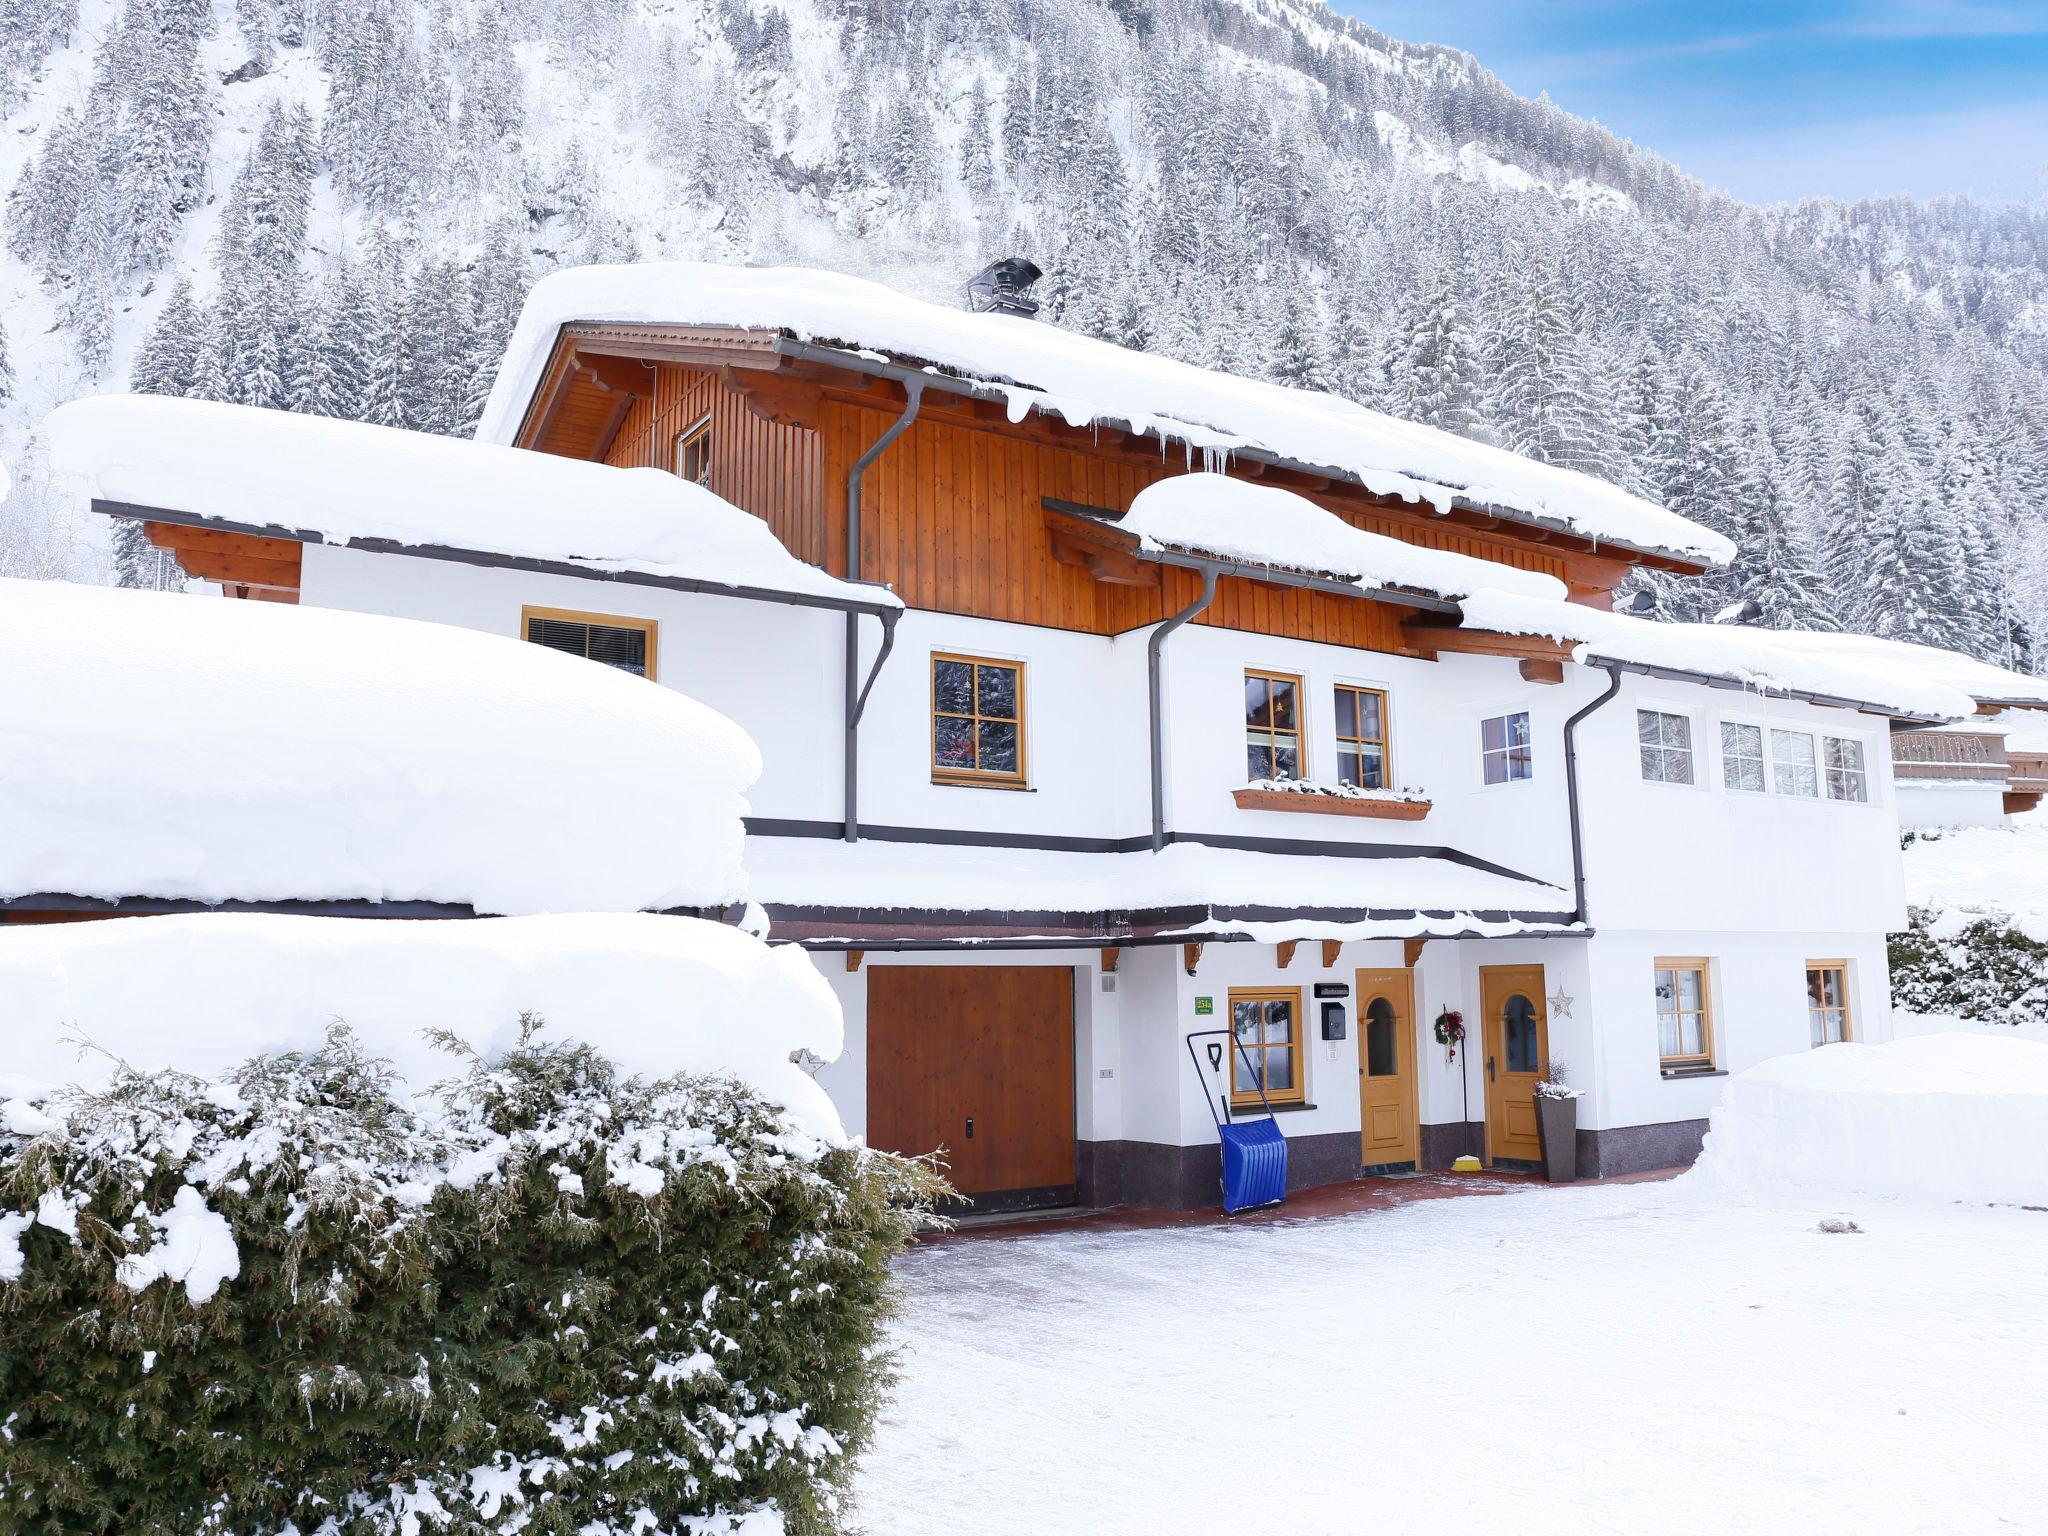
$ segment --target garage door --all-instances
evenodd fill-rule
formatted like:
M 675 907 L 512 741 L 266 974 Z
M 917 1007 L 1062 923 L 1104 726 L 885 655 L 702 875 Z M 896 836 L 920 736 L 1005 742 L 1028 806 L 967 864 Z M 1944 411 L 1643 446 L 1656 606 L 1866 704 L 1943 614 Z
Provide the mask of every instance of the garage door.
M 884 1149 L 919 1155 L 943 1148 L 952 1182 L 980 1210 L 1072 1203 L 1076 1195 L 1073 973 L 1068 967 L 933 967 L 881 965 L 868 968 L 868 1143 Z

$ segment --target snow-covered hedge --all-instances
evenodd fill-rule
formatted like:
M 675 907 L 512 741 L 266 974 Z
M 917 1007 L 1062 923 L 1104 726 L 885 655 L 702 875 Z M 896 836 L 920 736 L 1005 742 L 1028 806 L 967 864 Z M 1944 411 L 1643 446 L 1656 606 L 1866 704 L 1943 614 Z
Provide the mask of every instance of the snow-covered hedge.
M 171 1072 L 118 1072 L 99 1089 L 71 1088 L 0 1105 L 0 1530 L 119 1531 L 137 1536 L 470 1533 L 755 1533 L 837 1531 L 850 1458 L 869 1434 L 890 1369 L 879 1336 L 890 1295 L 886 1268 L 939 1186 L 924 1167 L 813 1133 L 754 1089 L 728 1077 L 630 1078 L 585 1044 L 550 1043 L 530 1030 L 496 1060 L 450 1058 L 451 1081 L 429 1096 L 411 1092 L 339 1026 L 318 1049 L 259 1057 L 217 1081 Z
M 1982 1022 L 2018 1025 L 2037 1022 L 2048 1014 L 2048 947 L 2002 914 L 1911 907 L 1909 928 L 1890 936 L 1889 953 L 1894 1007 L 1913 1013 L 1951 1015 Z

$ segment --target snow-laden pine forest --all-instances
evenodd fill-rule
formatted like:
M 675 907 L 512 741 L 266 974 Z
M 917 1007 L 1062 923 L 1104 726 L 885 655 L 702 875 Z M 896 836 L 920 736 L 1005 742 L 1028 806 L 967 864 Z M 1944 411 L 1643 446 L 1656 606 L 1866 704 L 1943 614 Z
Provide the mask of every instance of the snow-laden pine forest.
M 1758 209 L 1716 194 L 1594 124 L 1516 96 L 1465 54 L 1393 41 L 1306 0 L 12 0 L 0 13 L 0 454 L 18 481 L 0 516 L 0 572 L 150 581 L 137 549 L 107 550 L 99 525 L 42 471 L 33 428 L 50 406 L 78 394 L 133 386 L 466 432 L 527 283 L 562 263 L 668 257 L 805 262 L 870 273 L 936 298 L 994 254 L 1028 253 L 1045 265 L 1049 320 L 1208 364 L 1322 388 L 1615 480 L 1738 538 L 1746 556 L 1727 578 L 1672 584 L 1663 611 L 1688 618 L 1749 595 L 1772 623 L 1830 624 L 1954 645 L 1997 660 L 2048 666 L 2048 410 L 2048 212 L 1900 199 Z

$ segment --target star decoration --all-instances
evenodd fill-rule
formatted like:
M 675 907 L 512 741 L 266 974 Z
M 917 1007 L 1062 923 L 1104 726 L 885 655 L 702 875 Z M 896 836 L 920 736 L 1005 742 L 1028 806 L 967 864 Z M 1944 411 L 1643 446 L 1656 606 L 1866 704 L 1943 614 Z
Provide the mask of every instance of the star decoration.
M 1574 998 L 1560 990 L 1548 998 L 1547 1003 L 1552 1017 L 1571 1018 Z

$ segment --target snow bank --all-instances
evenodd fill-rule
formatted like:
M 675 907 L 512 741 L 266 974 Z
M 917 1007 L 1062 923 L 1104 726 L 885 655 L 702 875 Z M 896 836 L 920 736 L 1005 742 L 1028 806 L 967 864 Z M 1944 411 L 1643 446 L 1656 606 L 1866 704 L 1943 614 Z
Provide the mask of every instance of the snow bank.
M 1394 587 L 1452 599 L 1491 587 L 1538 599 L 1565 600 L 1567 587 L 1554 577 L 1458 553 L 1432 550 L 1357 528 L 1302 495 L 1213 473 L 1192 473 L 1157 482 L 1140 491 L 1117 527 L 1136 536 L 1148 550 L 1170 549 L 1314 574 L 1365 588 Z
M 854 844 L 827 838 L 755 837 L 747 845 L 747 865 L 755 898 L 765 905 L 821 907 L 877 913 L 888 910 L 1075 913 L 1128 912 L 1178 907 L 1306 909 L 1352 913 L 1515 911 L 1565 914 L 1571 907 L 1570 894 L 1541 881 L 1515 878 L 1435 857 L 1371 858 L 1277 855 L 1179 842 L 1156 853 L 1083 853 L 1036 849 L 990 849 L 867 840 Z
M 583 565 L 597 572 L 623 571 L 896 607 L 901 602 L 883 588 L 848 584 L 793 557 L 762 521 L 695 484 L 652 468 L 624 469 L 528 451 L 343 420 L 205 401 L 153 396 L 99 396 L 62 404 L 44 422 L 53 474 L 75 478 L 100 499 L 196 515 L 211 520 L 313 535 L 328 543 L 373 539 Z
M 1464 627 L 1506 634 L 1538 635 L 1577 645 L 1578 661 L 1623 661 L 1728 679 L 1762 691 L 1791 690 L 1828 695 L 1916 716 L 1949 720 L 1972 717 L 1980 700 L 2048 702 L 2048 680 L 2008 671 L 1944 649 L 1851 634 L 1774 630 L 1735 625 L 1661 623 L 1495 589 L 1461 599 Z
M 1993 722 L 2003 732 L 2007 753 L 2032 754 L 2048 754 L 2048 709 L 2009 709 Z
M 424 1038 L 428 1029 L 451 1029 L 489 1058 L 516 1044 L 522 1011 L 545 1019 L 547 1040 L 584 1040 L 631 1073 L 652 1077 L 680 1071 L 730 1074 L 787 1108 L 804 1130 L 825 1141 L 844 1137 L 825 1092 L 789 1059 L 800 1048 L 829 1061 L 842 1049 L 841 1015 L 831 990 L 796 947 L 769 947 L 737 929 L 697 919 L 641 914 L 580 914 L 464 921 L 404 922 L 248 914 L 200 914 L 0 928 L 0 994 L 6 1009 L 5 1095 L 19 1103 L 36 1085 L 100 1084 L 114 1072 L 109 1054 L 81 1052 L 80 1036 L 140 1070 L 168 1068 L 215 1078 L 254 1055 L 317 1048 L 334 1021 L 346 1022 L 370 1054 L 387 1057 L 414 1091 L 459 1076 L 461 1064 Z
M 2002 916 L 2035 941 L 2048 944 L 2048 820 L 2023 815 L 2011 827 L 1972 827 L 1917 837 L 1903 850 L 1907 903 L 1953 915 L 1963 913 Z
M 536 645 L 448 626 L 292 606 L 0 579 L 0 899 L 46 894 L 201 901 L 420 901 L 462 904 L 487 913 L 720 907 L 743 897 L 743 792 L 760 773 L 759 751 L 737 725 L 671 689 Z
M 1730 1079 L 1713 1114 L 1696 1176 L 1710 1184 L 1769 1195 L 1790 1186 L 1817 1192 L 1897 1196 L 1954 1201 L 2048 1204 L 2048 1044 L 1947 1032 L 1877 1045 L 1845 1043 L 1769 1060 Z
M 1443 512 L 1460 505 L 1553 523 L 1580 534 L 1720 565 L 1733 559 L 1734 545 L 1722 536 L 1592 477 L 1540 464 L 1442 431 L 1394 419 L 1329 394 L 1291 389 L 1203 369 L 1013 316 L 972 313 L 906 297 L 878 283 L 805 267 L 745 268 L 680 262 L 573 268 L 542 279 L 527 299 L 475 435 L 484 443 L 511 442 L 562 326 L 579 321 L 713 325 L 784 332 L 803 340 L 880 354 L 991 384 L 1006 394 L 1013 421 L 1037 409 L 1073 424 L 1112 423 L 1220 453 L 1247 447 L 1351 477 L 1373 492 L 1426 502 Z

